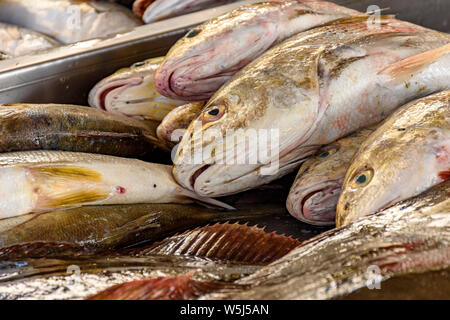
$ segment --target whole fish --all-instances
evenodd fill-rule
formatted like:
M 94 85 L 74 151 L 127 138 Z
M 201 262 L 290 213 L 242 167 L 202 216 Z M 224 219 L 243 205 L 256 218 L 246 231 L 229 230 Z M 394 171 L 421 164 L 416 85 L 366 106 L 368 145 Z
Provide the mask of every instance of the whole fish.
M 185 130 L 194 119 L 196 119 L 205 105 L 205 102 L 194 102 L 184 105 L 180 106 L 174 109 L 166 115 L 158 127 L 156 132 L 158 139 L 166 144 L 169 148 L 173 146 L 180 141 L 185 132 Z
M 89 94 L 89 105 L 93 107 L 105 110 L 109 112 L 137 118 L 161 121 L 171 110 L 185 102 L 164 97 L 155 89 L 154 82 L 154 75 L 156 70 L 162 61 L 164 57 L 158 57 L 134 64 L 129 68 L 123 68 L 96 84 Z
M 450 178 L 450 91 L 444 91 L 410 103 L 399 110 L 384 122 L 361 146 L 351 164 L 345 176 L 342 192 L 338 202 L 336 222 L 338 226 L 347 224 L 359 218 L 370 214 L 402 200 L 412 197 L 437 184 Z
M 376 128 L 368 128 L 346 137 L 338 140 L 322 148 L 317 155 L 304 162 L 300 168 L 286 202 L 287 208 L 291 215 L 300 220 L 309 224 L 324 226 L 335 224 L 336 211 L 336 207 L 345 174 L 351 163 L 353 157 L 360 146 Z
M 450 267 L 450 199 L 448 195 L 450 191 L 450 180 L 415 198 L 410 199 L 380 213 L 359 220 L 349 225 L 322 234 L 302 244 L 283 257 L 251 275 L 235 282 L 235 285 L 251 286 L 250 289 L 235 290 L 208 295 L 203 299 L 278 299 L 282 300 L 297 299 L 329 299 L 343 297 L 368 287 L 374 291 L 386 292 L 391 297 L 404 297 L 406 288 L 408 298 L 416 298 L 425 292 L 425 298 L 431 299 L 446 292 L 447 298 L 449 293 L 448 271 Z M 446 272 L 440 277 L 435 277 L 433 283 L 421 282 L 421 290 L 411 290 L 419 279 L 439 270 Z M 410 281 L 397 288 L 389 287 L 388 282 L 403 278 L 408 275 Z M 435 290 L 425 291 L 434 286 Z
M 112 3 L 95 1 L 61 0 L 42 0 L 38 1 L 20 0 L 2 0 L 0 3 L 0 21 L 40 32 L 45 34 L 65 44 L 101 37 L 105 37 L 128 31 L 142 24 L 128 9 L 120 5 Z
M 56 47 L 60 44 L 49 37 L 34 31 L 7 24 L 0 23 L 0 50 L 6 55 L 12 57 L 21 56 Z
M 236 1 L 238 0 L 136 0 L 133 5 L 133 12 L 147 24 L 154 22 L 189 13 L 218 6 Z
M 141 156 L 152 153 L 156 146 L 164 147 L 156 137 L 156 122 L 137 120 L 91 108 L 82 106 L 54 104 L 22 104 L 0 104 L 0 152 L 36 150 L 58 150 L 106 154 L 120 156 Z
M 197 200 L 231 209 L 230 207 L 218 201 L 198 196 L 191 191 L 182 188 L 174 180 L 171 173 L 171 166 L 146 162 L 138 160 L 95 154 L 52 151 L 31 151 L 0 154 L 0 193 L 3 197 L 0 209 L 0 219 L 12 217 L 33 212 L 49 211 L 61 208 L 68 208 L 86 205 L 107 204 L 164 203 L 188 203 Z
M 165 96 L 184 100 L 196 101 L 207 100 L 236 72 L 255 59 L 274 45 L 300 32 L 344 18 L 357 17 L 368 17 L 361 13 L 324 1 L 307 1 L 291 0 L 289 1 L 271 1 L 246 5 L 211 20 L 191 30 L 171 48 L 156 74 L 155 79 L 156 88 Z
M 211 209 L 196 205 L 162 204 L 134 204 L 132 205 L 118 205 L 88 206 L 77 208 L 56 210 L 42 214 L 29 214 L 0 220 L 0 247 L 8 247 L 19 244 L 35 242 L 60 242 L 78 244 L 101 252 L 108 249 L 135 245 L 139 243 L 160 240 L 164 237 L 202 224 L 233 220 L 250 221 L 269 215 L 279 216 L 285 212 L 281 205 L 265 204 L 261 205 L 255 204 L 250 208 L 228 211 Z
M 315 153 L 320 147 L 358 130 L 379 122 L 399 107 L 412 100 L 450 87 L 450 36 L 400 21 L 387 19 L 375 27 L 366 23 L 340 24 L 314 29 L 294 36 L 264 54 L 239 72 L 211 98 L 198 118 L 191 123 L 178 146 L 174 161 L 174 176 L 180 184 L 201 195 L 215 196 L 236 193 L 274 180 L 295 169 L 307 157 Z

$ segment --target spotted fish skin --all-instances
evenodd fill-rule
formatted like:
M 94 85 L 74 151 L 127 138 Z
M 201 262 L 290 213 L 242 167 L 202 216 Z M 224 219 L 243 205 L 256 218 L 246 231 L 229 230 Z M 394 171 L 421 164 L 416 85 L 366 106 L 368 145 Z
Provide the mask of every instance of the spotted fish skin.
M 33 150 L 56 150 L 105 154 L 109 155 L 131 157 L 139 157 L 151 154 L 157 147 L 166 148 L 156 137 L 156 122 L 138 120 L 112 114 L 84 106 L 57 104 L 23 104 L 8 104 L 0 105 L 0 152 L 26 151 Z
M 450 165 L 450 91 L 444 91 L 412 102 L 401 108 L 390 117 L 361 145 L 346 174 L 338 204 L 336 221 L 338 226 L 345 225 L 405 199 L 415 196 L 435 185 L 449 179 Z
M 174 161 L 174 176 L 180 184 L 202 195 L 219 196 L 240 192 L 269 182 L 292 171 L 321 147 L 351 133 L 379 122 L 401 106 L 414 99 L 450 87 L 450 54 L 439 54 L 448 49 L 449 36 L 398 20 L 384 19 L 378 27 L 372 27 L 366 23 L 332 25 L 311 30 L 292 37 L 262 55 L 239 72 L 212 97 L 199 116 L 188 128 L 179 145 Z M 262 131 L 271 136 L 273 131 L 278 133 L 267 148 L 258 148 L 259 143 L 244 144 L 251 133 Z M 237 158 L 249 159 L 261 153 L 268 156 L 258 158 L 258 162 L 237 163 Z M 422 64 L 409 63 L 414 56 Z M 256 134 L 257 139 L 263 141 L 264 135 Z

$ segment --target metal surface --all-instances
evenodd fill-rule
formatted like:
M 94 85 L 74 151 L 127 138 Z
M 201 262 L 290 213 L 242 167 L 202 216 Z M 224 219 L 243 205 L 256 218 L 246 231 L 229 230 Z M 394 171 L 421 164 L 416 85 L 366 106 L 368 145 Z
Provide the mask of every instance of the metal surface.
M 164 55 L 171 46 L 192 27 L 214 17 L 244 4 L 258 2 L 254 0 L 249 0 L 235 3 L 139 27 L 132 31 L 109 39 L 91 40 L 68 46 L 37 55 L 18 58 L 4 61 L 0 61 L 0 103 L 30 102 L 35 103 L 69 103 L 86 105 L 88 93 L 95 83 L 118 69 L 148 58 Z M 448 22 L 450 7 L 450 0 L 338 0 L 333 2 L 366 12 L 368 6 L 375 5 L 383 9 L 390 8 L 382 13 L 397 13 L 399 18 L 442 31 L 449 32 L 450 26 Z

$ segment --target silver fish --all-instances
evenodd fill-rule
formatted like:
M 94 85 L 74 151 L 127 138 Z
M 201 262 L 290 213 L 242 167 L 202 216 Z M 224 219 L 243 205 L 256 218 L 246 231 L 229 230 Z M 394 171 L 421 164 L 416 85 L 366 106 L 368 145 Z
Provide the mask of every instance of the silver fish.
M 193 101 L 199 101 L 208 99 L 236 72 L 255 59 L 271 47 L 297 33 L 344 18 L 359 17 L 367 19 L 367 15 L 324 1 L 306 1 L 291 0 L 287 1 L 273 1 L 257 3 L 243 6 L 209 21 L 191 30 L 171 48 L 156 74 L 155 79 L 156 87 L 164 96 Z
M 450 178 L 450 90 L 439 93 L 414 101 L 401 108 L 384 122 L 360 147 L 345 176 L 342 189 L 337 208 L 336 222 L 338 226 L 345 225 L 357 219 L 373 213 L 397 202 L 414 196 L 435 185 Z
M 416 98 L 450 88 L 450 36 L 397 20 L 387 19 L 375 27 L 366 23 L 340 24 L 319 28 L 296 35 L 267 52 L 239 72 L 211 98 L 198 118 L 191 123 L 181 141 L 174 160 L 174 176 L 181 185 L 203 196 L 217 196 L 235 193 L 267 183 L 294 170 L 309 156 L 315 153 L 320 147 L 358 130 L 379 122 L 399 107 Z

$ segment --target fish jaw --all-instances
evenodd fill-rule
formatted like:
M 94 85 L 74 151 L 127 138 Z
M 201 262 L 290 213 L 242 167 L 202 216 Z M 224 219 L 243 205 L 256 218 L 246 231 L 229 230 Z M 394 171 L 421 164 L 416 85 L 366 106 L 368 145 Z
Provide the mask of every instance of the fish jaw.
M 234 74 L 268 49 L 277 41 L 282 24 L 272 23 L 280 19 L 274 18 L 280 14 L 276 11 L 272 11 L 270 17 L 275 17 L 271 19 L 264 17 L 245 24 L 245 28 L 240 28 L 224 18 L 223 29 L 220 34 L 215 34 L 213 29 L 206 24 L 192 30 L 171 48 L 165 59 L 157 71 L 155 77 L 155 86 L 160 93 L 167 97 L 191 101 L 199 101 L 209 99 L 221 85 L 228 81 Z M 193 32 L 199 32 L 196 36 L 189 38 Z
M 339 180 L 334 180 L 324 181 L 315 185 L 295 191 L 290 193 L 286 203 L 289 213 L 297 219 L 306 223 L 319 226 L 330 226 L 335 224 L 335 219 L 336 207 L 342 185 L 343 179 Z
M 146 76 L 138 76 L 114 80 L 104 83 L 100 83 L 92 89 L 89 95 L 89 104 L 94 107 L 113 113 L 141 119 L 161 121 L 166 115 L 176 107 L 184 103 L 183 101 L 173 100 L 160 95 L 155 89 L 153 81 L 153 74 Z

